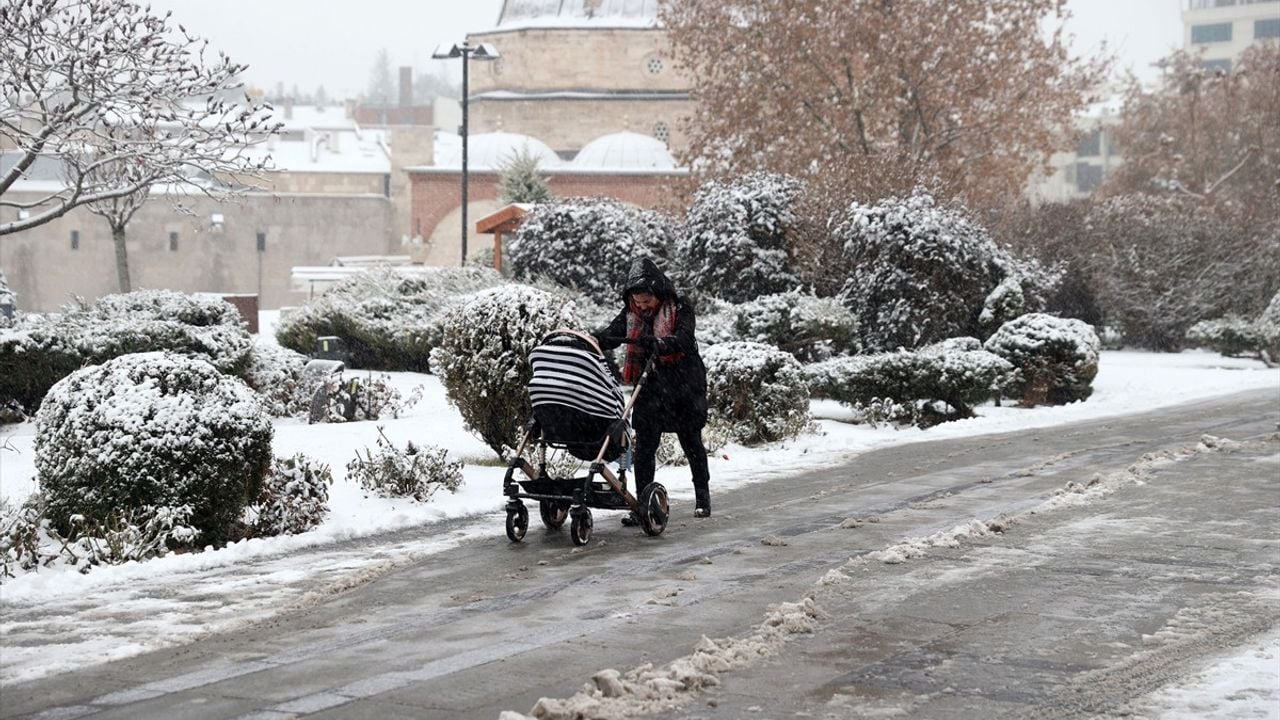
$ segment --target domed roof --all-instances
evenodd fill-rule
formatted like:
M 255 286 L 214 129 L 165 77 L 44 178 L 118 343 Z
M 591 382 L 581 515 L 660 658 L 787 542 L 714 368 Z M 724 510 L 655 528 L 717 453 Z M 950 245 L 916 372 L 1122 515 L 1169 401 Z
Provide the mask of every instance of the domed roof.
M 494 132 L 469 135 L 468 142 L 468 169 L 498 169 L 513 159 L 523 151 L 537 159 L 541 168 L 561 167 L 564 163 L 551 148 L 541 141 L 530 136 L 516 133 Z M 461 167 L 461 136 L 449 133 L 437 133 L 435 148 L 435 167 Z
M 504 0 L 498 23 L 499 29 L 514 26 L 567 26 L 598 23 L 602 25 L 619 23 L 640 26 L 651 26 L 656 24 L 659 0 Z
M 672 170 L 676 168 L 676 164 L 666 145 L 654 137 L 627 131 L 600 136 L 584 146 L 578 153 L 572 162 L 572 167 L 584 169 Z

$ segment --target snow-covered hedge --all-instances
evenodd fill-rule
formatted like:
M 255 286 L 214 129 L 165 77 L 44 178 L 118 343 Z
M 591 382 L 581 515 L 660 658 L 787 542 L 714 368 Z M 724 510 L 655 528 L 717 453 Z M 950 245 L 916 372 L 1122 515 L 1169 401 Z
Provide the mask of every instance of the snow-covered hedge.
M 703 355 L 707 370 L 709 420 L 728 429 L 731 439 L 745 445 L 759 444 L 797 436 L 810 424 L 808 389 L 800 363 L 790 354 L 764 344 L 748 342 L 730 342 L 708 347 Z
M 710 180 L 697 190 L 676 245 L 676 273 L 683 284 L 715 297 L 738 303 L 760 296 L 787 291 L 801 284 L 789 264 L 788 231 L 797 224 L 796 202 L 805 187 L 800 180 L 788 176 L 768 173 L 752 173 L 730 181 Z
M 1008 361 L 1017 371 L 1017 378 L 1006 388 L 1026 405 L 1049 404 L 1063 404 L 1088 398 L 1092 392 L 1092 382 L 1097 373 L 1101 343 L 1092 327 L 1080 320 L 1068 319 L 1032 312 L 1005 323 L 984 344 L 985 349 Z
M 662 214 L 625 205 L 618 201 L 601 198 L 573 198 L 535 205 L 519 228 L 512 236 L 507 252 L 513 278 L 524 281 L 548 280 L 559 285 L 576 289 L 597 302 L 612 303 L 618 300 L 631 263 L 638 257 L 668 258 L 674 232 L 672 222 Z
M 421 502 L 427 501 L 441 488 L 454 493 L 463 481 L 462 462 L 449 460 L 445 449 L 433 446 L 418 446 L 410 442 L 402 450 L 382 435 L 380 430 L 377 453 L 366 449 L 364 458 L 359 455 L 347 465 L 348 477 L 379 497 L 392 498 L 412 498 Z
M 305 355 L 277 345 L 258 343 L 251 350 L 245 373 L 246 383 L 261 395 L 265 407 L 271 415 L 281 417 L 298 415 L 306 412 L 309 398 L 305 391 L 303 373 L 307 360 Z
M 1270 338 L 1265 325 L 1260 322 L 1253 322 L 1235 315 L 1229 315 L 1223 318 L 1201 321 L 1188 328 L 1186 339 L 1191 346 L 1207 348 L 1228 357 L 1255 357 L 1270 361 L 1269 344 Z
M 1012 378 L 1013 368 L 1009 362 L 983 349 L 980 342 L 973 338 L 955 338 L 924 347 L 919 350 L 841 357 L 804 367 L 812 397 L 832 399 L 855 407 L 892 406 L 899 409 L 891 414 L 894 420 L 907 420 L 926 425 L 941 419 L 956 419 L 973 416 L 973 406 L 997 397 L 1001 388 Z M 938 402 L 945 403 L 951 411 L 937 412 L 931 407 Z
M 997 320 L 1014 311 L 1037 311 L 1043 308 L 1044 295 L 1058 279 L 1034 262 L 1019 260 L 994 243 L 987 232 L 961 209 L 937 204 L 930 195 L 919 192 L 907 198 L 891 198 L 870 206 L 854 203 L 832 221 L 836 238 L 842 241 L 849 274 L 841 293 L 857 317 L 863 346 L 872 350 L 912 349 L 955 336 L 986 337 L 981 319 L 984 308 Z M 1018 279 L 1002 287 L 1002 282 L 1011 277 Z
M 348 365 L 355 368 L 425 372 L 429 370 L 429 352 L 439 341 L 439 320 L 444 310 L 459 299 L 478 290 L 505 282 L 494 269 L 470 266 L 451 268 L 405 268 L 375 267 L 344 280 L 316 299 L 282 317 L 276 331 L 279 344 L 308 356 L 314 352 L 317 338 L 327 336 L 341 337 L 348 354 Z
M 12 328 L 0 331 L 0 399 L 13 398 L 32 410 L 55 381 L 84 364 L 98 364 L 125 354 L 166 350 L 207 360 L 223 373 L 241 375 L 248 365 L 252 340 L 235 307 L 216 297 L 186 295 L 178 292 L 151 290 L 105 296 L 91 303 L 79 299 L 55 316 L 24 315 Z
M 250 519 L 248 525 L 254 535 L 259 537 L 302 533 L 318 526 L 329 512 L 329 488 L 333 482 L 332 474 L 328 465 L 300 453 L 288 458 L 274 458 L 260 492 L 246 514 Z
M 515 447 L 522 427 L 531 413 L 526 387 L 532 375 L 527 358 L 546 333 L 560 326 L 581 327 L 573 305 L 547 292 L 524 285 L 509 285 L 479 292 L 449 310 L 444 317 L 442 342 L 432 353 L 432 366 L 444 384 L 449 402 L 458 409 L 468 429 L 477 435 L 501 457 L 505 447 Z
M 202 532 L 204 541 L 215 543 L 225 540 L 247 504 L 257 496 L 271 460 L 272 424 L 256 394 L 239 380 L 222 375 L 208 362 L 168 352 L 132 354 L 74 372 L 51 388 L 38 414 L 35 459 L 38 481 L 48 503 L 49 516 L 62 531 L 70 529 L 73 516 L 82 515 L 92 522 L 105 523 L 115 514 L 146 507 L 191 508 L 190 524 Z
M 773 346 L 793 355 L 802 362 L 814 362 L 857 350 L 857 322 L 851 311 L 837 298 L 822 298 L 801 290 L 791 291 L 764 296 L 736 305 L 718 301 L 708 303 L 708 313 L 698 318 L 698 338 L 707 345 L 732 341 L 755 342 Z
M 1277 291 L 1273 296 L 1264 310 L 1258 318 L 1257 323 L 1263 336 L 1264 343 L 1265 359 L 1271 364 L 1280 364 L 1280 291 Z

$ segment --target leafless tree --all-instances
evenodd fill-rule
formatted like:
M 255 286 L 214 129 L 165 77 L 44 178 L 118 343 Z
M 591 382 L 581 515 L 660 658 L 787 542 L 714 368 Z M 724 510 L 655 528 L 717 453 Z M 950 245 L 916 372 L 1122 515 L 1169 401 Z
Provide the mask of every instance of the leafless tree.
M 80 205 L 93 204 L 100 208 L 140 202 L 150 187 L 161 184 L 220 197 L 235 192 L 241 181 L 262 171 L 268 161 L 247 151 L 280 127 L 270 121 L 270 107 L 241 94 L 238 76 L 245 68 L 219 51 L 216 59 L 210 58 L 208 42 L 129 0 L 11 0 L 0 5 L 0 148 L 6 160 L 0 173 L 0 208 L 26 210 L 15 219 L 0 221 L 0 235 L 22 231 L 53 220 Z M 14 192 L 38 160 L 57 164 L 60 176 L 57 188 L 19 199 Z
M 1086 105 L 1106 70 L 1106 59 L 1080 60 L 1070 57 L 1061 24 L 1066 17 L 1063 0 L 672 0 L 661 11 L 678 62 L 692 79 L 697 108 L 687 124 L 689 147 L 682 159 L 698 173 L 717 175 L 767 170 L 805 178 L 813 186 L 836 184 L 843 195 L 872 200 L 924 184 L 941 197 L 960 197 L 977 206 L 1018 197 L 1030 172 L 1053 151 L 1073 144 L 1072 116 Z M 1044 35 L 1045 24 L 1057 24 L 1051 35 Z
M 1280 209 L 1280 44 L 1259 43 L 1247 49 L 1230 72 L 1202 66 L 1200 55 L 1182 50 L 1165 59 L 1161 84 L 1153 90 L 1144 89 L 1136 80 L 1130 80 L 1115 138 L 1125 161 L 1109 179 L 1106 191 L 1112 194 L 1140 193 L 1177 195 L 1199 203 L 1236 205 L 1236 209 L 1267 213 L 1274 218 Z

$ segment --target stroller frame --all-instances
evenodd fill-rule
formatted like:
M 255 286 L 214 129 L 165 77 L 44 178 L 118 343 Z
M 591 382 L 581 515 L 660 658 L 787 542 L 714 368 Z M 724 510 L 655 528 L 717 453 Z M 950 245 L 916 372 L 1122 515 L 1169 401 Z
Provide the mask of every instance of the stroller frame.
M 537 424 L 531 422 L 504 474 L 503 493 L 508 499 L 506 506 L 506 534 L 511 542 L 522 542 L 529 525 L 529 512 L 523 500 L 538 501 L 542 521 L 548 529 L 555 530 L 563 526 L 566 518 L 570 520 L 570 532 L 573 543 L 578 546 L 586 545 L 591 539 L 593 524 L 591 509 L 630 510 L 636 514 L 645 533 L 653 537 L 665 531 L 669 514 L 668 494 L 664 486 L 657 482 L 650 482 L 636 498 L 626 487 L 626 466 L 615 474 L 604 459 L 615 432 L 607 432 L 584 477 L 557 478 L 547 474 L 546 449 L 557 445 L 546 440 Z M 652 355 L 636 382 L 618 423 L 628 428 L 631 412 L 654 363 Z M 526 447 L 538 443 L 536 468 L 523 457 Z M 624 452 L 632 452 L 634 439 L 629 431 L 621 434 Z M 516 470 L 525 477 L 517 480 Z

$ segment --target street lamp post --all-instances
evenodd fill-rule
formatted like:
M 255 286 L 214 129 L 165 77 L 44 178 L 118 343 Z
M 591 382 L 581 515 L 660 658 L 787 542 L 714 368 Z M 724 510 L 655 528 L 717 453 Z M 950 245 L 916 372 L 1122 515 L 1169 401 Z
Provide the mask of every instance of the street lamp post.
M 496 60 L 501 56 L 493 45 L 485 43 L 474 45 L 466 41 L 448 46 L 440 45 L 431 56 L 436 59 L 462 58 L 461 110 L 462 114 L 461 135 L 462 146 L 461 163 L 461 265 L 466 266 L 468 233 L 467 220 L 468 190 L 468 96 L 469 60 Z

